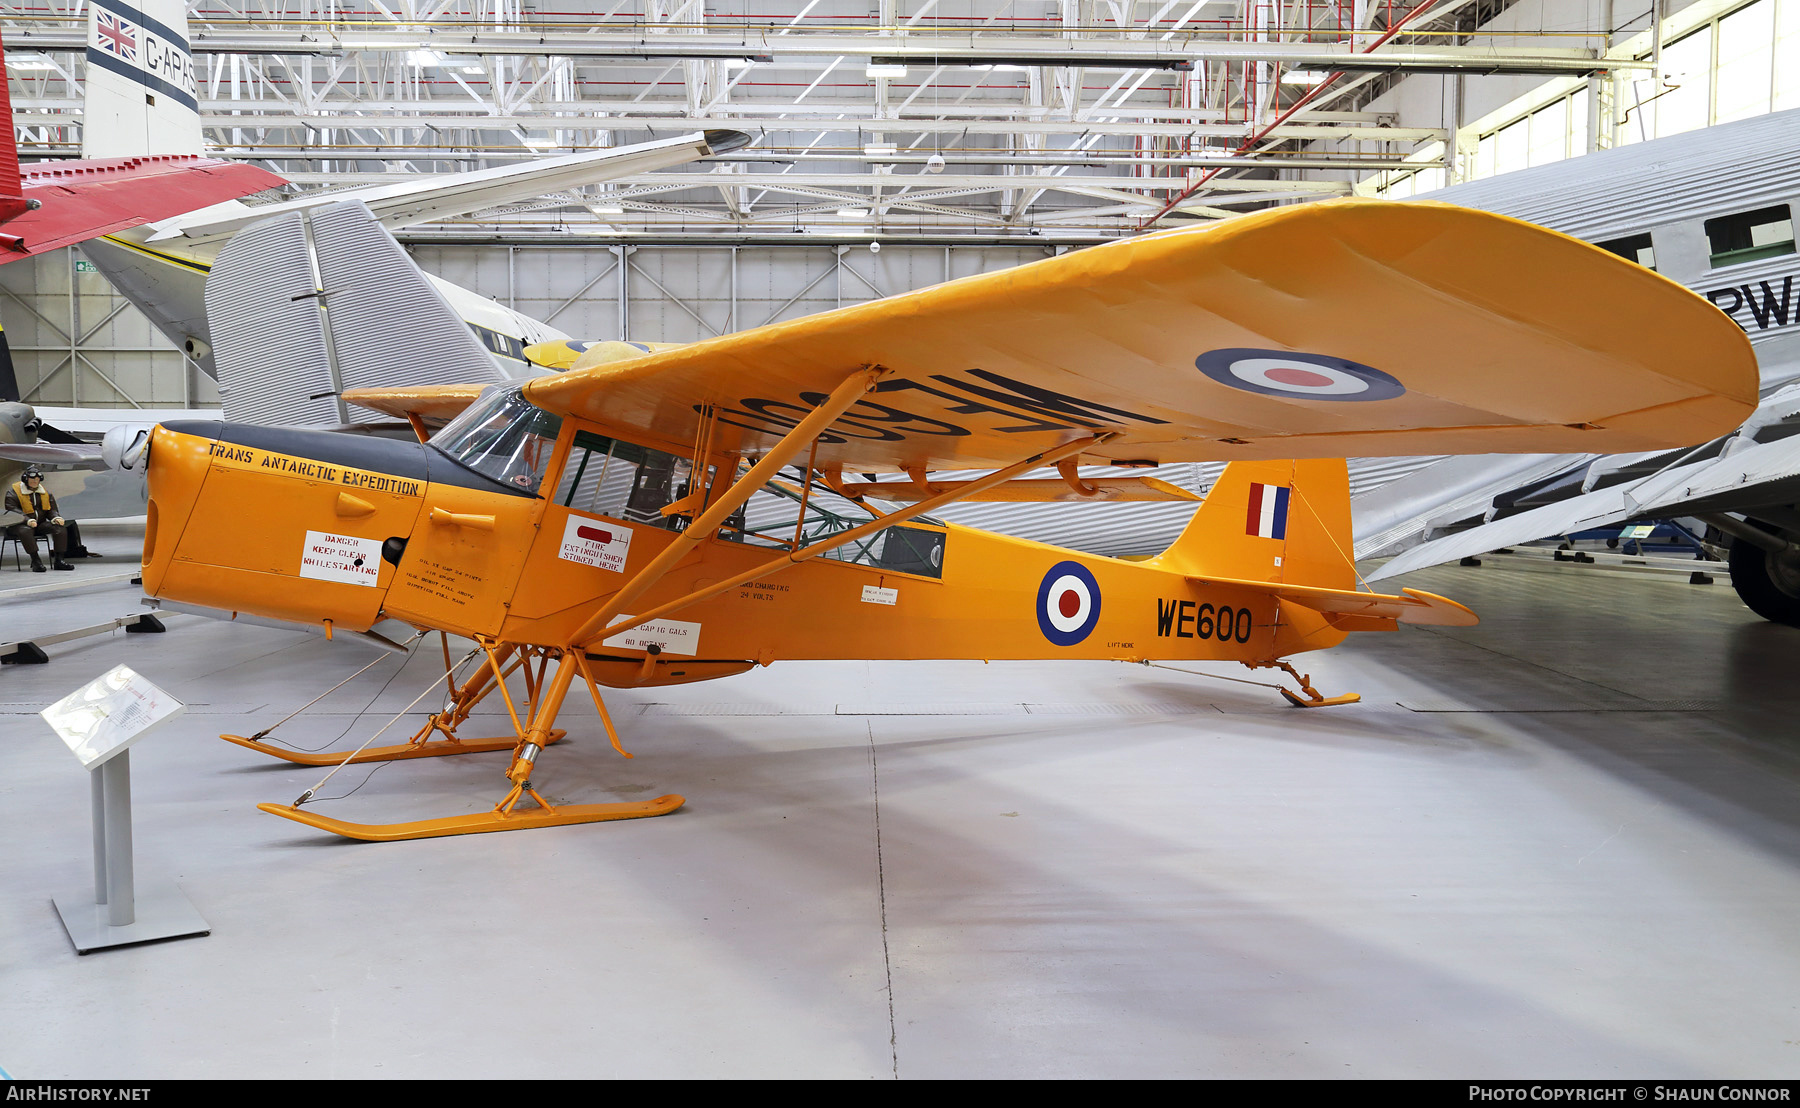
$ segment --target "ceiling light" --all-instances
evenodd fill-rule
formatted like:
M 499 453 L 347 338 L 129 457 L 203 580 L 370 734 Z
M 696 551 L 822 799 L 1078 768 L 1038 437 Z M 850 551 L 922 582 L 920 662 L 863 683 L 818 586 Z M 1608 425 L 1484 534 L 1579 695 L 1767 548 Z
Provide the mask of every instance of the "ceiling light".
M 547 149 L 556 147 L 558 143 L 554 138 L 541 136 L 524 136 L 521 141 L 526 147 L 536 149 Z
M 417 49 L 408 52 L 407 57 L 408 64 L 421 68 L 444 65 L 447 57 L 436 50 L 428 49 Z
M 6 66 L 10 69 L 21 71 L 53 71 L 56 67 L 46 55 L 21 55 L 7 59 Z
M 929 156 L 925 164 L 925 168 L 926 172 L 935 174 L 940 173 L 944 170 L 946 163 L 944 158 L 939 154 L 935 153 Z
M 1298 70 L 1291 70 L 1284 73 L 1279 80 L 1283 84 L 1309 86 L 1321 84 L 1331 76 L 1327 73 Z
M 624 214 L 624 210 L 621 206 L 598 204 L 590 204 L 587 209 L 594 215 L 612 216 Z
M 754 64 L 756 60 L 748 57 L 729 57 L 719 59 L 727 70 L 733 70 L 746 68 Z
M 865 75 L 871 78 L 886 78 L 905 77 L 908 71 L 905 65 L 893 63 L 873 63 L 865 68 Z
M 991 64 L 987 68 L 995 72 L 1024 72 L 1028 71 L 1029 67 L 1023 65 L 1009 64 Z
M 844 208 L 837 211 L 837 216 L 841 218 L 854 219 L 864 219 L 868 218 L 870 214 L 867 209 L 855 208 Z
M 898 148 L 896 143 L 886 142 L 888 143 L 868 143 L 863 146 L 864 154 L 870 156 L 893 155 L 897 153 Z

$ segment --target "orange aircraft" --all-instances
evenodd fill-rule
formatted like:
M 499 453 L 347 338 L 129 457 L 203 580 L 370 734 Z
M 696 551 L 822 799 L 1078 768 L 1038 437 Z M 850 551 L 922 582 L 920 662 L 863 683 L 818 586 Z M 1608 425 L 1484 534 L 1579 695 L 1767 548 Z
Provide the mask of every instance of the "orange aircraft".
M 1707 301 L 1650 271 L 1573 239 L 1504 217 L 1435 204 L 1344 201 L 1285 208 L 1104 245 L 891 298 L 686 345 L 572 344 L 559 352 L 568 370 L 517 385 L 350 390 L 346 400 L 410 420 L 420 442 L 217 422 L 163 423 L 150 439 L 143 587 L 163 602 L 362 634 L 384 618 L 443 633 L 448 702 L 407 744 L 309 756 L 233 735 L 236 743 L 310 765 L 511 749 L 507 792 L 492 812 L 391 825 L 349 824 L 296 804 L 262 809 L 344 836 L 388 840 L 661 815 L 684 800 L 551 806 L 532 785 L 540 754 L 562 737 L 557 713 L 577 683 L 591 693 L 615 749 L 620 744 L 600 690 L 712 680 L 785 659 L 1019 659 L 1214 660 L 1284 668 L 1300 682 L 1296 705 L 1331 704 L 1283 659 L 1402 624 L 1472 625 L 1470 610 L 1429 593 L 1378 594 L 1357 589 L 1344 456 L 1506 452 L 1611 453 L 1673 447 L 1726 433 L 1756 407 L 1757 367 L 1744 333 Z M 1115 560 L 932 521 L 928 513 L 957 499 L 1152 499 L 1189 495 L 1145 478 L 1087 479 L 1078 468 L 1218 460 L 1230 463 L 1174 546 L 1147 562 Z M 458 736 L 476 702 L 499 692 L 516 732 L 493 740 Z M 459 683 L 447 636 L 473 639 L 475 667 Z M 974 480 L 931 481 L 946 470 L 989 471 Z

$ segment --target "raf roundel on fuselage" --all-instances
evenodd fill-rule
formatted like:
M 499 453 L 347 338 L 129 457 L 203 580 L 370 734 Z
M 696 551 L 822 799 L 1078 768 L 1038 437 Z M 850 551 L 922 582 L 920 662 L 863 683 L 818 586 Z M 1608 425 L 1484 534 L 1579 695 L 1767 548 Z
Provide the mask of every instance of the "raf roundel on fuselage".
M 1064 561 L 1056 564 L 1044 575 L 1037 593 L 1037 617 L 1040 628 L 1046 639 L 1057 646 L 1070 646 L 1083 642 L 1097 625 L 1101 607 L 1101 591 L 1093 574 L 1076 561 Z

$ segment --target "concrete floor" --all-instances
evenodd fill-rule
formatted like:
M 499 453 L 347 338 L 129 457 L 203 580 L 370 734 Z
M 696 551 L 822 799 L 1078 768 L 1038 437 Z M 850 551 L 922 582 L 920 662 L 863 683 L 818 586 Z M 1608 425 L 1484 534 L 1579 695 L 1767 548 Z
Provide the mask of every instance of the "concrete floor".
M 112 635 L 51 647 L 51 665 L 0 670 L 0 1066 L 20 1078 L 237 1077 L 1796 1077 L 1800 1061 L 1800 757 L 1792 663 L 1800 633 L 1752 617 L 1729 589 L 1573 567 L 1496 567 L 1421 572 L 1403 583 L 1458 597 L 1487 617 L 1476 629 L 1365 635 L 1303 663 L 1325 692 L 1361 691 L 1362 705 L 1303 713 L 1264 688 L 1117 664 L 789 663 L 710 685 L 614 694 L 631 762 L 618 759 L 576 699 L 572 741 L 547 753 L 538 779 L 554 799 L 599 801 L 685 793 L 688 807 L 663 819 L 390 844 L 349 843 L 255 811 L 258 801 L 288 802 L 323 775 L 220 743 L 217 733 L 266 727 L 375 654 L 308 635 L 172 617 L 167 635 Z M 49 899 L 90 884 L 86 776 L 35 712 L 120 661 L 189 702 L 189 712 L 132 751 L 139 879 L 174 878 L 213 927 L 211 936 L 76 956 Z M 355 794 L 321 809 L 350 820 L 388 821 L 480 810 L 498 796 L 503 755 L 346 768 L 320 795 Z M 276 734 L 300 746 L 353 747 L 415 696 L 435 663 L 385 661 Z M 83 591 L 0 598 L 0 637 L 135 611 L 135 589 L 99 581 Z M 97 580 L 131 560 L 128 536 L 89 544 L 122 556 L 78 571 Z M 0 586 L 47 582 L 0 567 Z

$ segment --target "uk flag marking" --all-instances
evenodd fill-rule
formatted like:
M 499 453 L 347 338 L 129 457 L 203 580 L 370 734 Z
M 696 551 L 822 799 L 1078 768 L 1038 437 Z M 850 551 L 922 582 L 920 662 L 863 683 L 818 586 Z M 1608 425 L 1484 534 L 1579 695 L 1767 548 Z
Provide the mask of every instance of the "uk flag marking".
M 1290 487 L 1251 483 L 1247 516 L 1247 535 L 1285 540 L 1285 534 L 1290 492 Z
M 109 11 L 102 10 L 97 13 L 95 46 L 124 60 L 136 62 L 137 58 L 137 37 L 138 28 L 123 18 Z

